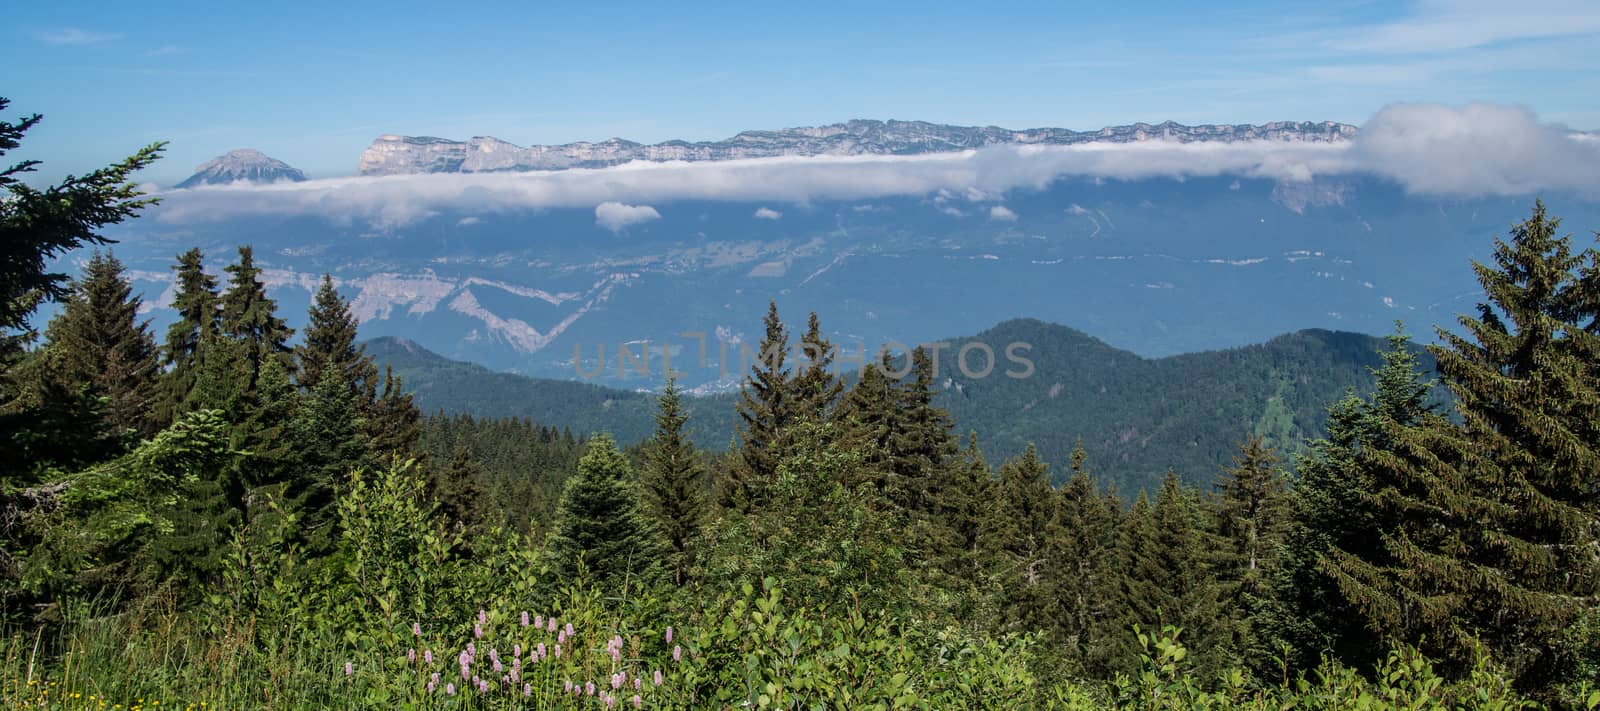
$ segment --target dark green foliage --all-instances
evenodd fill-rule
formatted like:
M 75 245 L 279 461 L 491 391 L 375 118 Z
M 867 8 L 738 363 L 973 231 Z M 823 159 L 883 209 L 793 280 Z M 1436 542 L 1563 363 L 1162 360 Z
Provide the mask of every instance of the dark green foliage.
M 843 391 L 843 384 L 834 369 L 835 345 L 823 336 L 817 314 L 813 312 L 808 315 L 807 332 L 801 337 L 800 344 L 806 362 L 805 366 L 795 375 L 794 390 L 796 400 L 795 409 L 797 416 L 820 422 L 831 416 L 833 407 L 839 399 Z
M 742 390 L 738 408 L 741 423 L 739 429 L 739 456 L 719 481 L 717 489 L 718 505 L 724 509 L 743 512 L 760 505 L 755 494 L 774 474 L 783 455 L 781 438 L 787 427 L 796 417 L 796 391 L 786 364 L 789 348 L 787 331 L 779 317 L 775 302 L 769 302 L 769 310 L 764 320 L 765 334 L 759 346 L 756 360 Z
M 1219 542 L 1210 531 L 1207 511 L 1197 493 L 1186 487 L 1169 471 L 1152 503 L 1142 495 L 1127 517 L 1122 531 L 1119 563 L 1125 574 L 1123 597 L 1124 612 L 1131 623 L 1145 626 L 1172 625 L 1185 629 L 1185 636 L 1198 647 L 1208 651 L 1205 659 L 1195 660 L 1204 677 L 1224 667 L 1229 654 L 1227 617 L 1216 581 Z
M 1122 574 L 1117 555 L 1120 502 L 1102 492 L 1087 466 L 1084 450 L 1074 448 L 1070 477 L 1056 495 L 1059 501 L 1049 534 L 1048 567 L 1053 608 L 1050 618 L 1051 630 L 1064 655 L 1082 672 L 1096 678 L 1109 675 L 1114 661 L 1122 658 L 1128 636 L 1123 628 L 1121 592 Z
M 557 579 L 563 581 L 578 579 L 580 574 L 603 589 L 616 590 L 627 584 L 649 583 L 663 572 L 659 534 L 651 524 L 634 482 L 632 468 L 609 434 L 599 434 L 589 440 L 587 451 L 579 461 L 576 474 L 566 483 L 547 545 L 550 561 Z
M 59 183 L 40 190 L 21 182 L 24 174 L 34 171 L 40 161 L 28 160 L 0 169 L 0 188 L 7 194 L 0 202 L 0 339 L 0 355 L 9 358 L 20 344 L 13 340 L 17 332 L 27 329 L 27 320 L 40 301 L 59 301 L 67 296 L 68 275 L 47 271 L 49 262 L 80 246 L 109 244 L 97 231 L 131 218 L 155 200 L 144 198 L 132 181 L 133 174 L 158 159 L 165 144 L 156 143 L 113 165 L 79 176 L 68 176 Z M 0 157 L 19 147 L 25 134 L 43 119 L 35 113 L 16 122 L 0 121 Z M 0 97 L 0 112 L 8 107 L 11 101 Z
M 1038 458 L 1036 449 L 1030 446 L 1018 457 L 1006 460 L 999 469 L 998 480 L 992 488 L 993 497 L 980 534 L 980 544 L 987 558 L 988 575 L 998 582 L 999 606 L 1007 627 L 1014 630 L 1038 629 L 1050 610 L 1049 567 L 1050 531 L 1057 514 L 1055 493 L 1050 484 L 1047 464 Z
M 64 389 L 99 401 L 100 428 L 109 438 L 151 436 L 158 427 L 152 412 L 157 394 L 157 348 L 146 324 L 139 321 L 140 298 L 133 295 L 120 261 L 96 251 L 86 266 L 83 275 L 73 282 L 62 312 L 51 322 L 45 333 L 45 357 L 52 359 L 51 374 L 59 379 Z
M 1277 613 L 1271 602 L 1270 582 L 1283 563 L 1286 530 L 1290 522 L 1288 484 L 1275 453 L 1260 437 L 1250 436 L 1242 446 L 1233 466 L 1224 470 L 1216 485 L 1215 514 L 1217 531 L 1224 545 L 1217 574 L 1222 599 L 1230 607 L 1225 619 L 1232 623 L 1230 646 L 1255 659 L 1270 659 L 1275 653 L 1270 617 Z
M 415 405 L 411 394 L 405 390 L 400 379 L 386 365 L 381 388 L 370 404 L 368 418 L 368 435 L 371 448 L 379 457 L 406 457 L 416 449 L 420 434 L 421 413 Z M 363 361 L 370 367 L 370 358 L 363 357 Z
M 1371 663 L 1382 645 L 1378 632 L 1367 625 L 1357 607 L 1333 582 L 1338 560 L 1389 563 L 1381 534 L 1394 530 L 1399 520 L 1394 511 L 1372 505 L 1375 493 L 1397 487 L 1390 465 L 1396 460 L 1380 461 L 1380 454 L 1395 447 L 1385 430 L 1409 429 L 1436 415 L 1426 402 L 1430 384 L 1421 379 L 1415 355 L 1405 347 L 1405 337 L 1397 332 L 1383 356 L 1384 366 L 1375 372 L 1378 388 L 1368 399 L 1351 394 L 1330 408 L 1329 437 L 1312 443 L 1309 453 L 1298 462 L 1283 569 L 1272 577 L 1274 596 L 1281 608 L 1269 623 L 1276 639 L 1290 649 L 1310 656 L 1290 660 L 1300 667 L 1315 665 L 1320 650 L 1326 649 L 1353 663 Z
M 695 546 L 708 512 L 706 502 L 706 480 L 699 454 L 690 442 L 680 396 L 674 381 L 670 379 L 658 402 L 656 435 L 646 446 L 644 471 L 641 480 L 641 487 L 657 530 L 661 532 L 671 560 L 670 570 L 674 584 L 684 584 L 696 553 Z
M 196 384 L 200 350 L 206 333 L 220 333 L 220 310 L 216 279 L 205 272 L 202 252 L 197 248 L 181 253 L 175 266 L 177 287 L 173 305 L 178 318 L 169 326 L 161 360 L 166 369 L 161 415 L 169 422 L 189 400 L 189 394 Z
M 902 543 L 905 521 L 868 485 L 851 485 L 860 478 L 852 473 L 863 465 L 861 451 L 840 445 L 838 425 L 801 421 L 788 432 L 790 446 L 772 478 L 759 482 L 755 498 L 763 504 L 744 512 L 724 512 L 708 529 L 712 548 L 699 577 L 719 589 L 753 584 L 771 578 L 809 606 L 826 605 L 834 609 L 897 610 L 911 611 L 915 601 L 908 593 L 912 582 Z
M 478 510 L 471 518 L 529 533 L 536 539 L 542 536 L 550 525 L 565 482 L 575 471 L 583 446 L 567 432 L 518 419 L 482 420 L 460 415 L 449 417 L 440 415 L 426 418 L 420 424 L 419 447 L 432 473 L 452 462 L 458 449 L 464 448 L 474 467 L 479 469 L 482 497 L 475 505 Z
M 331 275 L 325 274 L 315 294 L 302 342 L 293 349 L 298 369 L 296 378 L 302 388 L 312 389 L 319 383 L 325 372 L 330 372 L 342 382 L 359 394 L 370 393 L 375 386 L 376 370 L 371 358 L 366 356 L 364 347 L 357 344 L 357 322 L 349 307 L 334 286 Z
M 487 517 L 488 502 L 480 485 L 481 471 L 470 451 L 465 445 L 458 444 L 445 466 L 430 466 L 426 490 L 427 497 L 437 504 L 437 512 L 447 527 L 461 533 L 478 529 Z
M 254 263 L 252 247 L 245 245 L 238 249 L 239 260 L 225 268 L 229 276 L 227 289 L 221 296 L 221 330 L 223 334 L 242 343 L 246 390 L 253 389 L 265 360 L 275 358 L 290 366 L 288 341 L 294 332 L 275 313 L 277 304 L 266 294 L 265 285 L 259 280 L 260 270 Z

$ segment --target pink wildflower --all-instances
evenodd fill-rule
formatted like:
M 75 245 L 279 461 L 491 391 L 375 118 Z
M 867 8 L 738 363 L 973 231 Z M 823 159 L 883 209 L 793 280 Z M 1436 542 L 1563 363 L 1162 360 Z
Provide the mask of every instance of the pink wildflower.
M 557 626 L 557 620 L 553 617 L 547 620 L 547 632 L 553 633 L 556 632 Z M 570 623 L 568 627 L 570 630 Z
M 535 615 L 533 625 L 536 628 L 544 628 L 544 620 L 542 615 Z
M 531 696 L 532 690 L 531 683 L 525 683 L 523 686 L 523 693 L 525 697 Z
M 486 611 L 480 608 L 478 615 L 478 624 L 487 624 L 488 620 Z
M 416 650 L 413 648 L 409 648 L 407 654 L 408 662 L 413 663 L 416 661 Z
M 642 699 L 640 695 L 636 694 L 631 699 L 633 705 L 636 709 L 642 707 Z
M 569 637 L 573 636 L 575 633 L 573 625 L 570 622 L 566 624 L 564 628 L 567 635 Z
M 663 684 L 663 676 L 661 671 L 658 669 L 654 671 L 653 679 L 654 685 L 658 687 Z
M 635 677 L 633 681 L 634 683 L 635 690 L 642 690 L 642 685 L 643 679 L 639 677 Z
M 433 664 L 434 658 L 430 648 L 424 652 L 424 660 L 426 664 L 431 665 Z
M 672 643 L 673 639 L 673 627 L 669 625 L 666 629 L 665 638 L 666 643 Z
M 474 624 L 474 633 L 475 637 L 481 639 L 483 635 L 482 626 L 481 624 Z
M 454 696 L 456 693 L 456 689 L 454 683 L 447 683 L 446 688 L 446 693 L 451 696 Z
M 586 695 L 593 696 L 596 689 L 595 685 L 592 680 L 585 683 L 585 691 Z
M 559 659 L 562 655 L 562 645 L 557 643 L 554 647 L 553 656 Z
M 681 652 L 682 654 L 681 646 L 675 645 L 673 651 L 673 660 L 677 662 L 681 661 Z
M 418 622 L 414 622 L 412 628 L 414 636 L 421 636 L 421 631 L 420 625 Z
M 344 672 L 347 677 L 353 675 L 353 664 L 347 661 L 344 665 Z
M 529 627 L 529 613 L 526 611 L 522 611 L 520 618 L 520 623 L 522 627 Z

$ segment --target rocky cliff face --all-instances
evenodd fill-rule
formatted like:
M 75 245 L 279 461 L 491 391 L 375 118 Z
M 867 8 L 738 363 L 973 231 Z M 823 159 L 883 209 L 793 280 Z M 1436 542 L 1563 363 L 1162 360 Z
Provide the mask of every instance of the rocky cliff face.
M 229 184 L 238 181 L 260 182 L 293 181 L 303 181 L 307 178 L 300 170 L 253 149 L 239 149 L 222 155 L 196 167 L 195 174 L 178 184 L 176 188 L 189 188 L 205 185 Z
M 783 156 L 848 155 L 900 155 L 955 151 L 1004 144 L 1064 145 L 1093 142 L 1128 142 L 1163 140 L 1182 142 L 1264 140 L 1330 142 L 1348 140 L 1356 134 L 1356 126 L 1331 122 L 1276 122 L 1259 125 L 1211 125 L 1189 126 L 1170 122 L 1154 125 L 1140 123 L 1082 132 L 1058 128 L 1012 130 L 995 127 L 964 127 L 924 122 L 854 120 L 847 123 L 769 131 L 747 131 L 720 142 L 671 141 L 650 145 L 615 138 L 605 141 L 522 147 L 493 137 L 475 137 L 466 141 L 393 135 L 381 136 L 362 153 L 358 170 L 363 175 L 534 170 L 604 167 L 634 161 L 706 161 Z

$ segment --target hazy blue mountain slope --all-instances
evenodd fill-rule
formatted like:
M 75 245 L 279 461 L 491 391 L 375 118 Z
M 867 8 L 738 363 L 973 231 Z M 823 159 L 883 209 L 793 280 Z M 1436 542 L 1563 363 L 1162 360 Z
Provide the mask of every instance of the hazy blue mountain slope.
M 1368 368 L 1377 366 L 1383 339 L 1352 333 L 1308 329 L 1242 348 L 1145 359 L 1069 328 L 1030 319 L 1007 321 L 971 337 L 944 340 L 939 359 L 939 403 L 951 411 L 960 432 L 978 431 L 985 450 L 994 460 L 1017 453 L 1032 441 L 1060 472 L 1077 438 L 1082 438 L 1095 470 L 1127 491 L 1155 484 L 1169 467 L 1191 482 L 1210 482 L 1248 433 L 1261 434 L 1289 454 L 1299 451 L 1306 439 L 1324 435 L 1326 407 L 1352 388 L 1363 393 L 1372 386 Z M 368 342 L 369 353 L 394 366 L 425 411 L 462 411 L 483 416 L 521 416 L 582 432 L 607 430 L 625 442 L 640 441 L 651 432 L 654 401 L 651 395 L 579 383 L 492 372 L 480 366 L 448 360 L 407 341 L 385 338 Z M 733 434 L 735 394 L 688 399 L 695 440 L 703 447 L 724 448 Z M 1032 348 L 1016 352 L 1034 365 L 1032 374 L 1023 378 L 1008 377 L 1005 371 L 1020 373 L 1025 367 L 1006 358 L 1005 347 L 1023 342 Z M 985 343 L 998 357 L 993 372 L 977 378 L 987 365 L 978 346 L 968 348 L 966 374 L 958 361 L 968 343 Z

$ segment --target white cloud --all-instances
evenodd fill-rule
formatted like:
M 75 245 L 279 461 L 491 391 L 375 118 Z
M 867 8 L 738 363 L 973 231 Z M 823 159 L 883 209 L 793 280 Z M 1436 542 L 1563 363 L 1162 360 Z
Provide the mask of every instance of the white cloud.
M 659 219 L 660 215 L 656 209 L 648 205 L 629 205 L 613 201 L 606 201 L 595 207 L 596 224 L 616 233 L 628 226 Z
M 1375 25 L 1328 42 L 1333 49 L 1358 52 L 1408 54 L 1461 50 L 1508 42 L 1600 33 L 1600 6 L 1589 0 L 1528 0 L 1511 4 L 1501 0 L 1422 0 L 1409 17 Z
M 117 39 L 120 35 L 90 31 L 79 28 L 63 28 L 52 30 L 44 30 L 35 32 L 36 39 L 45 43 L 55 45 L 85 45 L 101 43 Z
M 1177 143 L 1162 141 L 1120 144 L 1092 143 L 1067 146 L 1011 145 L 959 152 L 905 156 L 836 156 L 768 158 L 714 162 L 635 162 L 610 168 L 520 173 L 435 174 L 337 178 L 265 185 L 236 184 L 166 192 L 155 214 L 166 223 L 189 223 L 256 215 L 318 215 L 338 221 L 366 220 L 380 227 L 403 225 L 447 210 L 479 214 L 545 208 L 595 208 L 597 224 L 614 231 L 660 215 L 650 204 L 684 200 L 802 203 L 823 200 L 867 200 L 892 196 L 1001 196 L 1014 189 L 1042 189 L 1061 177 L 1122 180 L 1218 176 L 1303 181 L 1319 176 L 1363 174 L 1383 176 L 1414 192 L 1445 195 L 1520 195 L 1540 191 L 1570 191 L 1600 197 L 1600 141 L 1575 137 L 1564 128 L 1542 123 L 1527 109 L 1482 103 L 1461 107 L 1399 103 L 1376 113 L 1353 141 L 1338 144 L 1267 141 Z M 960 211 L 935 197 L 934 205 Z
M 1019 218 L 1014 211 L 1004 206 L 997 205 L 990 207 L 989 214 L 990 220 L 1003 221 L 1015 221 Z
M 469 226 L 478 224 L 481 222 L 480 218 L 473 216 L 466 216 L 457 221 L 457 226 Z
M 774 210 L 764 206 L 757 209 L 754 214 L 754 218 L 759 219 L 773 220 L 775 221 L 781 218 L 782 214 L 780 211 Z

